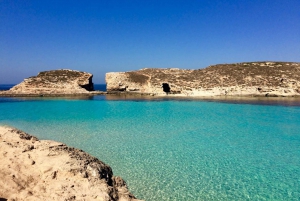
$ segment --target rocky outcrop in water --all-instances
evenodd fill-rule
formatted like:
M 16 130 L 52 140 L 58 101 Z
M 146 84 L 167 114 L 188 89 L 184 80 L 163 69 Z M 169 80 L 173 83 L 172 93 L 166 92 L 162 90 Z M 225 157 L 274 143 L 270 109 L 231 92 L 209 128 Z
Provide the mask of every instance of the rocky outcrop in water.
M 290 62 L 244 62 L 246 63 L 226 64 L 213 65 L 203 69 L 193 70 L 186 70 L 173 68 L 167 69 L 154 69 L 148 68 L 136 71 L 128 72 L 112 72 L 106 74 L 107 92 L 123 91 L 134 93 L 148 93 L 154 95 L 161 95 L 172 94 L 180 96 L 217 96 L 224 95 L 239 96 L 243 95 L 264 96 L 300 96 L 300 63 Z
M 92 79 L 93 75 L 89 73 L 72 70 L 62 69 L 64 70 L 56 70 L 40 72 L 37 76 L 33 76 L 26 79 L 24 81 L 7 91 L 1 93 L 14 94 L 21 94 L 28 95 L 32 94 L 34 95 L 38 94 L 43 95 L 52 94 L 50 95 L 61 94 L 85 94 L 90 92 L 94 90 Z
M 66 145 L 58 142 L 46 140 L 38 140 L 37 138 L 15 129 L 0 126 L 0 200 L 20 201 L 27 200 L 69 200 L 67 201 L 78 200 L 127 201 L 138 201 L 128 190 L 126 183 L 122 178 L 113 176 L 112 169 L 106 164 L 94 157 L 80 150 L 66 146 Z

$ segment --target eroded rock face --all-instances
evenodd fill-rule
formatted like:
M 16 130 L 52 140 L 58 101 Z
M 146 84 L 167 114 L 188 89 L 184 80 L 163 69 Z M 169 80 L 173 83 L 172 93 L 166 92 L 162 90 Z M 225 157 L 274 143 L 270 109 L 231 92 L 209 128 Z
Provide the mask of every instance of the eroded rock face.
M 144 69 L 130 72 L 110 73 L 106 74 L 107 91 L 123 91 L 144 93 L 148 93 L 156 95 L 174 94 L 184 96 L 207 96 L 230 95 L 247 95 L 270 96 L 296 96 L 300 95 L 300 63 L 290 62 L 246 62 L 248 63 L 222 64 L 210 66 L 204 69 L 192 70 L 174 69 L 176 68 L 166 69 Z
M 81 150 L 67 146 L 58 142 L 46 140 L 40 140 L 19 130 L 0 126 L 0 156 L 1 160 L 0 167 L 0 198 L 11 200 L 91 200 L 116 201 L 138 201 L 128 190 L 126 183 L 122 178 L 113 176 L 112 169 L 103 162 Z
M 71 70 L 62 69 L 64 70 L 56 70 L 40 72 L 37 76 L 29 77 L 19 84 L 10 89 L 7 93 L 18 94 L 76 94 L 87 93 L 94 90 L 92 79 L 93 75 L 89 73 Z

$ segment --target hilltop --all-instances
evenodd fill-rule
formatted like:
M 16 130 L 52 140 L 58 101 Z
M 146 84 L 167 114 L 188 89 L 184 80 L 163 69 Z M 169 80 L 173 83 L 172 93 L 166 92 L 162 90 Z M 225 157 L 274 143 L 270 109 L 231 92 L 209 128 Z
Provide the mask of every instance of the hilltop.
M 148 93 L 154 95 L 161 95 L 172 94 L 180 96 L 215 96 L 226 95 L 237 96 L 241 95 L 264 96 L 296 96 L 300 95 L 300 63 L 292 62 L 243 62 L 245 63 L 225 64 L 221 64 L 213 65 L 203 69 L 192 70 L 173 68 L 165 69 L 147 68 L 136 71 L 126 72 L 112 72 L 106 74 L 107 92 L 123 91 L 135 93 Z
M 93 75 L 89 73 L 72 70 L 64 69 L 60 70 L 54 70 L 41 72 L 36 76 L 29 77 L 19 84 L 15 86 L 9 90 L 1 93 L 1 94 L 6 95 L 47 95 L 65 95 L 88 94 L 95 89 L 92 80 Z

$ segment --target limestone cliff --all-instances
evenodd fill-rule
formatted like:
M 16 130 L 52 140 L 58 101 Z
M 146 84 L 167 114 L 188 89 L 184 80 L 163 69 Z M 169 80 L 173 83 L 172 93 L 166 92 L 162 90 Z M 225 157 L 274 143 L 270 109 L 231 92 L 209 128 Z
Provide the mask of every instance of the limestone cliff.
M 186 70 L 173 68 L 167 69 L 145 69 L 129 72 L 124 72 L 106 73 L 107 92 L 118 91 L 122 91 L 144 93 L 149 93 L 155 95 L 175 94 L 180 96 L 207 96 L 230 95 L 278 96 L 300 96 L 300 63 L 290 62 L 244 62 L 246 63 L 224 64 L 213 65 L 203 69 L 193 70 Z
M 93 75 L 89 73 L 71 70 L 61 69 L 63 70 L 56 70 L 40 72 L 37 76 L 29 77 L 19 84 L 10 89 L 7 93 L 16 94 L 78 94 L 87 93 L 93 90 L 93 86 L 92 79 Z

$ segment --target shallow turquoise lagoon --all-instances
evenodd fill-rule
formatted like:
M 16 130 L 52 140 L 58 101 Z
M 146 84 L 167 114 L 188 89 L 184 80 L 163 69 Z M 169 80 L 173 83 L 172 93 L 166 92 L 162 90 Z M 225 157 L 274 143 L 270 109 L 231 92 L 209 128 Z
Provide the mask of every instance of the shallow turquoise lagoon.
M 86 100 L 58 99 L 34 99 L 0 98 L 0 125 L 8 125 L 16 127 L 36 136 L 41 139 L 50 139 L 63 142 L 67 144 L 84 150 L 104 161 L 112 167 L 114 174 L 123 177 L 127 182 L 132 192 L 139 198 L 150 201 L 229 200 L 300 200 L 300 106 L 274 105 L 246 104 L 211 101 L 169 100 L 107 100 L 103 95 Z

